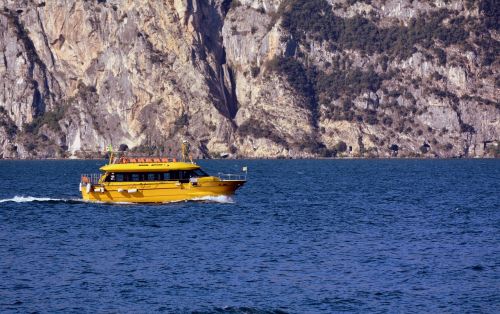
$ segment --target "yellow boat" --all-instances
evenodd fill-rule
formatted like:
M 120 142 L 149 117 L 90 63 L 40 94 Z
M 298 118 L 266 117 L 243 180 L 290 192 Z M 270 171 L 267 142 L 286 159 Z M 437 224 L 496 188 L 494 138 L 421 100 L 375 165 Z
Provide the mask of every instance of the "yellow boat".
M 80 189 L 83 200 L 104 202 L 160 203 L 186 200 L 199 199 L 212 196 L 231 195 L 246 182 L 246 175 L 224 175 L 212 176 L 203 171 L 200 166 L 192 162 L 178 161 L 166 158 L 132 158 L 122 157 L 120 158 L 111 158 L 108 164 L 100 168 L 102 174 L 85 174 L 81 176 Z

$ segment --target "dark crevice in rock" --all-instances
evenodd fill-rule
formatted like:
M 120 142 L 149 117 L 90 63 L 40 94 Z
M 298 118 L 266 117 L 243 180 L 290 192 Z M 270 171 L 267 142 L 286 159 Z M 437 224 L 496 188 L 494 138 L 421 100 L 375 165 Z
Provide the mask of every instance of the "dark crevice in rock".
M 214 104 L 217 110 L 224 116 L 232 121 L 235 117 L 238 110 L 238 103 L 235 91 L 235 80 L 232 71 L 226 62 L 226 54 L 221 33 L 223 24 L 223 20 L 226 10 L 227 3 L 224 1 L 219 5 L 195 0 L 196 4 L 194 7 L 192 1 L 188 1 L 189 13 L 193 15 L 193 20 L 194 26 L 198 34 L 197 53 L 200 59 L 206 63 L 209 76 L 207 81 Z M 193 8 L 196 8 L 196 12 L 192 12 Z
M 454 94 L 449 92 L 445 94 L 450 98 L 450 100 L 452 109 L 454 110 L 457 115 L 457 117 L 460 127 L 460 131 L 461 133 L 465 133 L 466 139 L 464 149 L 464 157 L 468 157 L 469 156 L 470 148 L 471 144 L 472 146 L 472 137 L 475 132 L 476 134 L 474 127 L 471 125 L 464 122 L 462 118 L 462 115 L 459 108 L 459 100 L 457 96 Z
M 149 35 L 148 34 L 139 32 L 137 36 L 143 39 L 147 50 L 149 53 L 149 57 L 152 63 L 155 64 L 161 64 L 165 63 L 168 59 L 168 55 L 160 50 L 156 49 L 153 44 L 149 39 Z
M 33 83 L 34 91 L 32 103 L 33 108 L 37 109 L 39 105 L 37 104 L 44 104 L 44 101 L 39 89 L 38 84 L 39 83 L 35 80 L 33 80 L 32 83 Z M 36 112 L 37 115 L 42 115 L 45 111 L 43 107 L 43 111 L 39 112 Z
M 193 11 L 193 5 L 192 0 L 188 0 L 186 6 L 187 6 L 186 11 L 186 13 L 184 17 L 184 22 L 183 20 L 185 27 L 188 24 L 189 18 L 191 14 Z
M 28 67 L 28 78 L 32 81 L 33 95 L 33 100 L 32 107 L 33 107 L 35 116 L 42 115 L 46 110 L 46 105 L 45 101 L 51 97 L 46 66 L 41 60 L 37 52 L 33 42 L 29 36 L 24 26 L 19 19 L 18 15 L 12 11 L 5 9 L 1 14 L 7 17 L 11 24 L 15 29 L 15 31 L 19 39 L 23 44 L 29 64 Z M 35 70 L 36 65 L 40 70 L 44 87 L 43 94 L 41 93 L 38 81 L 36 81 L 34 72 Z
M 220 88 L 219 92 L 223 97 L 223 109 L 222 111 L 226 117 L 232 120 L 234 119 L 237 113 L 238 109 L 238 103 L 235 91 L 235 81 L 233 73 L 229 66 L 225 63 L 221 63 L 216 66 L 220 69 L 219 70 L 217 79 L 220 83 Z M 225 65 L 227 69 L 227 74 L 223 67 L 223 66 Z
M 53 66 L 55 66 L 55 59 L 51 49 L 50 48 L 49 42 L 43 24 L 41 20 L 40 15 L 38 10 L 36 10 L 37 17 L 38 21 L 44 41 L 45 44 L 50 54 L 52 65 Z
M 236 0 L 222 0 L 220 5 L 222 14 L 225 17 L 231 7 L 232 2 Z
M 210 158 L 210 155 L 208 147 L 207 149 L 208 140 L 202 140 L 199 142 L 199 146 L 198 148 L 200 153 L 202 154 L 203 158 Z
M 364 136 L 360 135 L 358 137 L 358 145 L 360 149 L 360 155 L 363 156 L 364 156 L 365 151 L 365 147 L 363 141 L 363 137 Z M 362 130 L 360 129 L 362 128 L 359 129 L 361 134 L 363 134 Z
M 229 109 L 230 109 L 230 115 L 233 120 L 236 116 L 238 109 L 238 103 L 236 91 L 236 82 L 234 73 L 232 69 L 228 66 L 227 69 L 228 69 L 228 73 L 231 90 L 227 92 L 232 98 L 230 101 L 231 105 Z

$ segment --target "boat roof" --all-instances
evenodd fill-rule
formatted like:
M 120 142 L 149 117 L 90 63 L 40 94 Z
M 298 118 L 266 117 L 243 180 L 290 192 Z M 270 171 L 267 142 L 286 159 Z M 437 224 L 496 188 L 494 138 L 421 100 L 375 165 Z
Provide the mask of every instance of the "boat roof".
M 160 171 L 183 170 L 191 170 L 198 169 L 201 167 L 193 163 L 181 162 L 142 162 L 140 163 L 121 163 L 109 164 L 104 166 L 100 168 L 101 171 L 112 172 L 145 172 Z

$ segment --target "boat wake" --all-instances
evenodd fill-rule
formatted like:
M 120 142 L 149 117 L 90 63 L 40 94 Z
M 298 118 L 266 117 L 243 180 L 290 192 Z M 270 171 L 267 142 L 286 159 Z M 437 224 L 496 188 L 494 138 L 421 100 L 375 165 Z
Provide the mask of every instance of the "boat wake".
M 68 203 L 77 203 L 84 202 L 83 200 L 79 199 L 62 199 L 52 198 L 42 197 L 22 196 L 14 196 L 13 198 L 1 199 L 0 198 L 0 203 L 6 203 L 10 202 L 19 203 L 38 202 L 42 202 L 61 203 L 59 202 Z
M 206 196 L 192 199 L 192 201 L 210 202 L 215 203 L 224 203 L 231 204 L 235 203 L 232 197 L 224 195 L 219 195 L 221 196 Z
M 127 205 L 132 205 L 137 204 L 132 202 L 118 202 L 108 203 L 96 201 L 89 201 L 81 199 L 64 199 L 43 197 L 23 196 L 15 196 L 11 198 L 0 199 L 0 203 L 10 203 L 8 202 L 17 203 L 44 202 L 53 203 L 93 203 L 104 204 Z M 220 196 L 208 196 L 196 198 L 187 201 L 218 203 L 233 204 L 234 200 L 229 196 L 222 195 Z M 174 201 L 170 202 L 166 202 L 163 204 L 172 203 L 178 203 L 184 201 Z

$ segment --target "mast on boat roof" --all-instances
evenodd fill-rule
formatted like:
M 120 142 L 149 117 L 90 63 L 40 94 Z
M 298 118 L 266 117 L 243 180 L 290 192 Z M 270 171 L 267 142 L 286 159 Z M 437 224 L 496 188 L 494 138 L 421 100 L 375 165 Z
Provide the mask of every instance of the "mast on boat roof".
M 111 164 L 113 160 L 113 148 L 111 144 L 109 144 L 106 148 L 106 149 L 109 153 L 109 159 L 108 164 Z
M 190 149 L 190 145 L 188 141 L 187 140 L 183 140 L 182 143 L 182 161 L 185 162 L 189 159 L 192 163 L 192 160 L 190 156 L 189 155 Z

